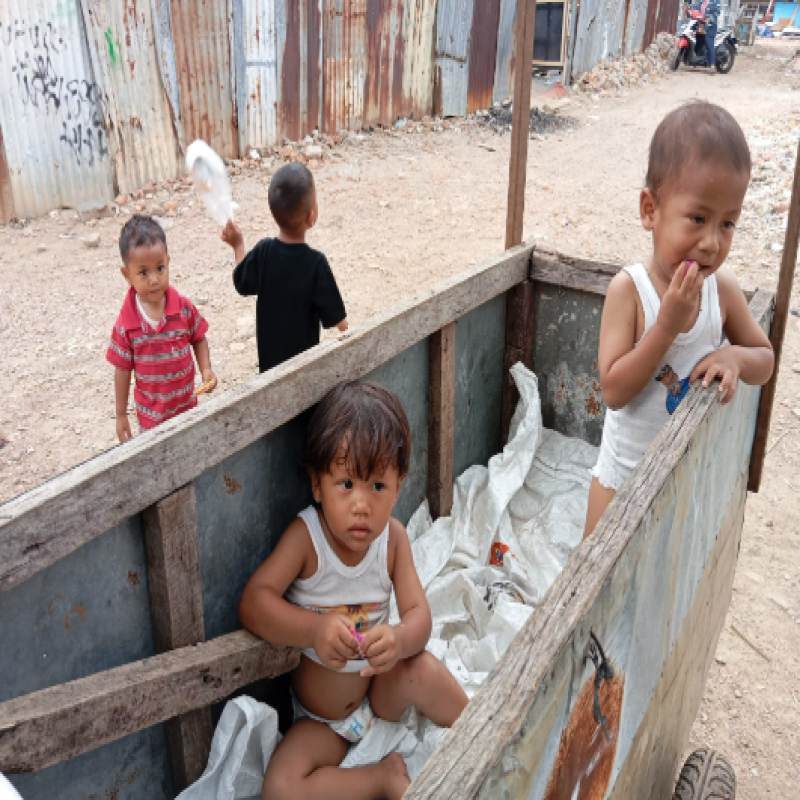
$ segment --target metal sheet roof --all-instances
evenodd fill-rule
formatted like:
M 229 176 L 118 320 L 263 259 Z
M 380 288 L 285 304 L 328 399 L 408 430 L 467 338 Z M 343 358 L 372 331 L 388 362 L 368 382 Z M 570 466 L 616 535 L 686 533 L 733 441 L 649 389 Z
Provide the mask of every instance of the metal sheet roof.
M 158 64 L 150 5 L 129 0 L 122 4 L 113 0 L 81 0 L 95 75 L 103 96 L 105 123 L 109 136 L 119 190 L 126 194 L 151 181 L 158 181 L 174 177 L 178 170 L 178 143 Z
M 434 29 L 436 18 L 436 0 L 405 0 L 403 30 L 403 40 L 402 115 L 418 119 L 433 113 L 433 71 Z
M 201 138 L 223 157 L 236 158 L 239 153 L 239 139 L 235 121 L 233 75 L 229 29 L 229 0 L 171 0 L 171 24 L 180 89 L 180 102 L 184 133 L 188 142 Z
M 443 116 L 462 116 L 466 114 L 468 97 L 470 37 L 472 29 L 473 9 L 473 0 L 439 0 L 436 24 L 435 71 L 435 111 Z
M 2 0 L 0 6 L 0 125 L 7 170 L 2 192 L 3 216 L 11 216 L 10 204 L 15 214 L 22 217 L 43 214 L 56 207 L 106 203 L 113 198 L 109 145 L 103 125 L 103 97 L 94 81 L 83 32 L 83 25 L 77 0 Z

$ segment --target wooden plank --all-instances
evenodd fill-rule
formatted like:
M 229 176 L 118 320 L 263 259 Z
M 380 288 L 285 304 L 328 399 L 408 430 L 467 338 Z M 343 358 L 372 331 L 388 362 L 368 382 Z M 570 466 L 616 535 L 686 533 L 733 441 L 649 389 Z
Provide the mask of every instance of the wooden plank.
M 0 704 L 0 772 L 15 773 L 38 770 L 69 759 L 135 732 L 222 700 L 234 691 L 256 680 L 276 676 L 294 669 L 299 662 L 300 652 L 291 648 L 272 646 L 243 630 L 199 645 L 183 648 L 11 700 Z
M 522 245 L 447 280 L 355 328 L 344 337 L 324 343 L 184 414 L 139 436 L 0 506 L 0 592 L 20 583 L 122 521 L 146 508 L 316 403 L 340 380 L 361 377 L 459 317 L 524 280 L 528 274 L 532 245 Z
M 775 358 L 774 370 L 770 380 L 763 387 L 750 468 L 750 477 L 748 489 L 753 492 L 759 491 L 767 448 L 772 413 L 774 405 L 786 326 L 790 309 L 792 289 L 800 242 L 800 142 L 796 158 L 793 186 L 775 302 L 775 311 L 770 336 Z
M 596 261 L 582 257 L 560 253 L 537 246 L 532 257 L 531 277 L 534 281 L 588 292 L 605 296 L 610 281 L 619 272 L 623 265 L 617 262 Z
M 543 752 L 545 732 L 537 730 L 528 717 L 540 690 L 544 692 L 554 666 L 563 652 L 581 652 L 575 638 L 589 638 L 584 621 L 620 560 L 662 494 L 665 484 L 688 452 L 701 427 L 717 419 L 719 431 L 723 428 L 720 415 L 731 413 L 719 405 L 715 391 L 695 385 L 650 448 L 635 473 L 605 512 L 594 534 L 577 548 L 540 605 L 519 633 L 482 687 L 422 770 L 405 795 L 408 800 L 462 800 L 486 796 L 486 782 L 495 769 L 505 771 L 504 763 L 514 764 L 506 780 L 518 781 L 517 792 L 500 790 L 493 796 L 532 796 L 529 771 L 539 766 L 518 763 L 514 750 L 532 740 L 539 753 Z M 750 306 L 751 314 L 764 326 L 767 321 L 772 297 L 759 291 Z M 686 509 L 691 507 L 690 501 L 681 501 Z
M 205 642 L 205 638 L 196 500 L 194 485 L 189 484 L 145 510 L 143 516 L 147 557 L 148 579 L 155 646 L 159 653 Z M 210 708 L 202 708 L 166 721 L 165 726 L 172 762 L 175 787 L 179 792 L 194 782 L 202 775 L 208 760 L 214 728 Z
M 528 369 L 532 369 L 534 349 L 534 309 L 535 297 L 534 284 L 528 280 L 508 291 L 506 305 L 506 321 L 504 361 L 503 373 L 504 377 L 501 418 L 501 442 L 507 442 L 511 419 L 519 398 L 518 392 L 510 374 L 510 369 L 515 363 L 522 362 Z
M 536 7 L 536 0 L 520 0 L 517 6 L 515 37 L 515 51 L 517 55 L 517 67 L 515 71 L 510 153 L 508 204 L 505 245 L 507 249 L 517 246 L 522 240 L 524 212 L 528 147 L 530 132 L 530 102 Z M 524 14 L 519 10 L 524 3 Z
M 454 480 L 454 433 L 455 385 L 456 323 L 452 322 L 433 334 L 430 339 L 430 359 L 428 425 L 428 496 L 431 513 L 434 519 L 449 515 L 452 509 Z

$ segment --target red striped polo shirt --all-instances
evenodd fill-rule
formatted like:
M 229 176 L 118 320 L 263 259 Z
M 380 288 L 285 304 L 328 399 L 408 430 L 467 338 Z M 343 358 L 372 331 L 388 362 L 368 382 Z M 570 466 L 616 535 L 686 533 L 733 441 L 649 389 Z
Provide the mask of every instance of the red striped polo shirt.
M 167 292 L 164 313 L 157 329 L 153 328 L 142 316 L 137 307 L 135 291 L 131 286 L 113 330 L 106 358 L 114 366 L 123 370 L 132 370 L 135 377 L 134 402 L 140 427 L 148 429 L 197 405 L 197 399 L 193 397 L 195 368 L 192 346 L 203 339 L 208 329 L 208 324 L 191 301 L 169 286 Z

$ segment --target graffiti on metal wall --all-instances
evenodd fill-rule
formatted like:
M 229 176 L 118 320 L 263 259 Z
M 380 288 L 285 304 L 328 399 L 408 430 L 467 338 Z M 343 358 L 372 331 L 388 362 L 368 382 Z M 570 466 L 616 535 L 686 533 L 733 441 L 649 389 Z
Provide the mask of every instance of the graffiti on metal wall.
M 24 21 L 16 21 L 14 25 L 8 25 L 0 31 L 0 47 L 3 51 L 3 58 L 10 57 L 12 79 L 15 81 L 22 105 L 35 113 L 58 116 L 62 124 L 61 142 L 70 150 L 79 165 L 93 166 L 97 160 L 106 158 L 109 154 L 103 123 L 104 116 L 102 94 L 97 84 L 84 79 L 78 80 L 59 73 L 53 59 L 68 48 L 68 43 L 58 35 L 52 24 L 28 26 Z

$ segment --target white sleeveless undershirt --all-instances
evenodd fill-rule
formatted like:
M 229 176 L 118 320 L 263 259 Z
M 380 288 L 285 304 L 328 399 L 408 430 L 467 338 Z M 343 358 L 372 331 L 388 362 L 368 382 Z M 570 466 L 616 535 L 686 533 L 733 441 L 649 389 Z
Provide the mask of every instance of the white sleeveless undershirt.
M 701 305 L 697 320 L 690 331 L 678 335 L 641 392 L 624 407 L 617 410 L 607 409 L 598 461 L 592 472 L 602 485 L 618 491 L 641 459 L 647 449 L 688 391 L 689 379 L 694 368 L 703 358 L 720 347 L 722 340 L 722 326 L 716 277 L 712 275 L 704 280 L 701 297 Z M 661 303 L 644 265 L 639 264 L 624 268 L 634 281 L 643 307 L 645 319 L 644 337 L 656 322 Z
M 392 584 L 388 571 L 388 548 L 389 524 L 370 546 L 361 562 L 353 567 L 344 565 L 330 546 L 321 525 L 318 512 L 312 505 L 298 514 L 307 526 L 317 557 L 317 572 L 308 579 L 295 579 L 285 594 L 285 598 L 296 606 L 319 613 L 335 612 L 350 618 L 354 630 L 363 636 L 366 631 L 388 621 Z M 357 672 L 369 666 L 365 659 L 350 660 L 341 672 Z M 317 663 L 322 663 L 313 648 L 303 649 L 303 654 Z

